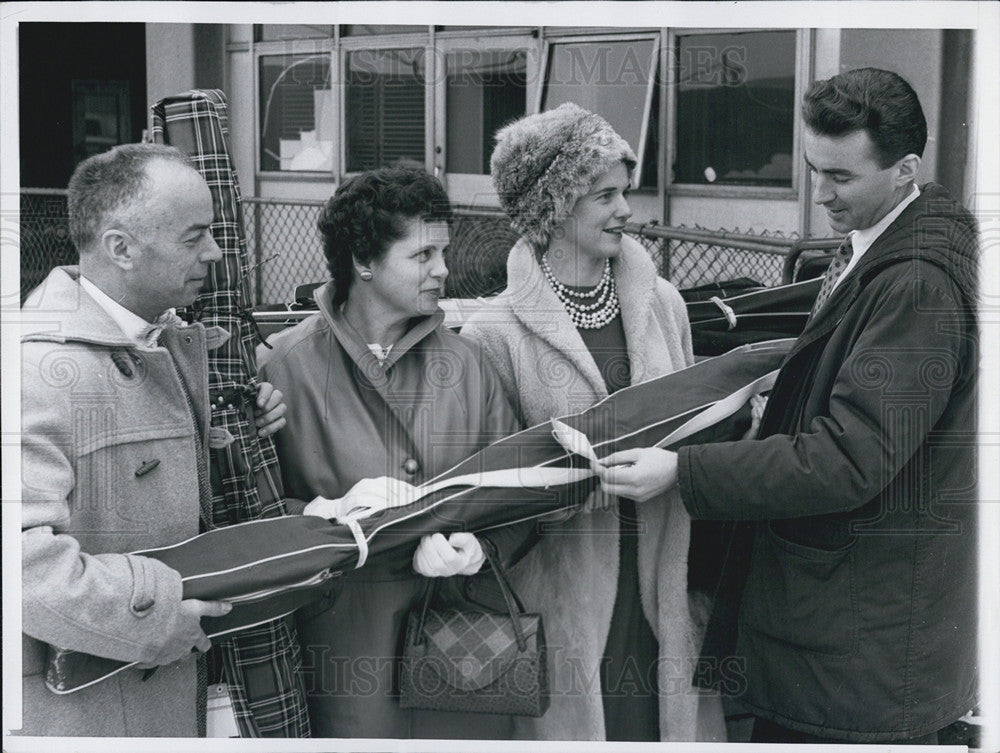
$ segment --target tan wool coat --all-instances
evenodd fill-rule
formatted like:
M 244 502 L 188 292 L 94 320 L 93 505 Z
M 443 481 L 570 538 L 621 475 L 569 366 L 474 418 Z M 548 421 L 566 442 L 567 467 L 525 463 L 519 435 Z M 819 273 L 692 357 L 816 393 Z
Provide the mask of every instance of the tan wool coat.
M 22 530 L 23 734 L 85 736 L 196 736 L 196 680 L 194 655 L 163 666 L 147 678 L 141 668 L 126 669 L 101 683 L 60 696 L 46 688 L 46 643 L 124 662 L 149 662 L 176 627 L 182 598 L 181 574 L 158 561 L 128 552 L 172 544 L 198 534 L 200 499 L 209 489 L 199 483 L 199 452 L 206 468 L 209 427 L 207 349 L 222 342 L 221 330 L 194 325 L 164 330 L 159 348 L 140 352 L 110 316 L 80 287 L 78 267 L 55 268 L 24 304 L 25 325 L 22 332 Z
M 529 610 L 542 612 L 548 642 L 551 706 L 541 719 L 519 718 L 517 736 L 526 739 L 567 740 L 603 740 L 605 736 L 599 672 L 600 660 L 608 635 L 617 586 L 619 551 L 619 525 L 615 501 L 597 491 L 587 500 L 583 513 L 545 524 L 540 542 L 511 570 L 514 586 Z M 523 239 L 509 252 L 507 289 L 490 305 L 476 314 L 462 332 L 480 343 L 499 371 L 508 397 L 527 426 L 582 410 L 607 395 L 605 383 L 593 359 L 556 295 L 545 281 L 530 244 Z M 690 534 L 690 519 L 674 492 L 638 505 L 640 593 L 643 611 L 659 642 L 658 683 L 660 694 L 660 727 L 662 740 L 695 740 L 697 696 L 690 688 L 698 647 L 687 596 L 687 557 Z M 675 287 L 659 276 L 647 253 L 632 238 L 624 237 L 622 254 L 611 263 L 619 294 L 633 384 L 686 367 L 693 362 L 691 338 L 685 305 Z

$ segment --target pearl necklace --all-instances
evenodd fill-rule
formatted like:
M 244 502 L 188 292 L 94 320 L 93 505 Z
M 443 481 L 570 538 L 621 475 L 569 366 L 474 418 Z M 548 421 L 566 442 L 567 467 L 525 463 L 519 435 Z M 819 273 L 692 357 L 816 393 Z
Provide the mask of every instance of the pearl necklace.
M 613 320 L 620 312 L 620 308 L 615 281 L 611 271 L 610 260 L 606 260 L 601 279 L 593 289 L 579 291 L 572 290 L 555 278 L 547 261 L 547 257 L 543 255 L 540 265 L 544 276 L 566 310 L 575 327 L 585 329 L 600 329 Z M 593 303 L 587 304 L 577 299 L 596 298 Z

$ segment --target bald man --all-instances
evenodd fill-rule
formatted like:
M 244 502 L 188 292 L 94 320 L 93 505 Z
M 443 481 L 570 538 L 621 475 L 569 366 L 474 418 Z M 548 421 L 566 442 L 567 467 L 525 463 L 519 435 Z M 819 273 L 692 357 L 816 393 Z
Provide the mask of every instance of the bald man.
M 213 208 L 209 187 L 180 151 L 163 145 L 122 145 L 79 164 L 68 188 L 70 235 L 80 255 L 79 267 L 56 267 L 24 303 L 22 346 L 23 735 L 190 736 L 204 734 L 196 674 L 196 656 L 210 647 L 199 618 L 226 614 L 231 605 L 183 598 L 180 574 L 160 562 L 127 553 L 175 543 L 199 533 L 199 519 L 210 511 L 207 349 L 224 341 L 224 334 L 181 322 L 171 309 L 192 304 L 221 253 L 212 236 Z M 45 688 L 46 644 L 136 664 L 106 681 L 62 696 Z M 280 395 L 267 386 L 257 398 L 266 434 L 281 427 Z

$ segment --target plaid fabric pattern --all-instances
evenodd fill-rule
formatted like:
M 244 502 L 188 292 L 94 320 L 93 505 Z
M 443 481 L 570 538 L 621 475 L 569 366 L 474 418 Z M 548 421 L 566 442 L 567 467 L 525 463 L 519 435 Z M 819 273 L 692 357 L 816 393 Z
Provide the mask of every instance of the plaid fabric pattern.
M 305 694 L 302 662 L 294 621 L 289 617 L 271 621 L 261 626 L 242 631 L 237 639 L 225 641 L 230 664 L 226 664 L 230 679 L 230 694 L 234 708 L 243 710 L 243 719 L 237 714 L 242 736 L 249 736 L 243 731 L 245 725 L 254 724 L 256 737 L 309 737 L 308 712 L 303 700 Z M 295 651 L 275 652 L 272 646 L 295 646 Z
M 209 388 L 212 399 L 212 428 L 226 430 L 235 439 L 225 447 L 211 449 L 212 508 L 209 529 L 286 514 L 277 457 L 272 438 L 258 438 L 253 421 L 254 400 L 258 385 L 255 352 L 257 332 L 251 316 L 248 263 L 240 192 L 228 145 L 228 106 L 220 90 L 195 90 L 161 100 L 153 106 L 153 141 L 175 146 L 189 155 L 211 190 L 215 215 L 211 230 L 224 258 L 212 267 L 204 289 L 190 309 L 179 311 L 182 317 L 221 327 L 230 333 L 230 340 L 209 353 Z M 283 619 L 237 634 L 218 644 L 231 690 L 234 708 L 242 736 L 308 737 L 310 733 L 302 683 L 300 647 L 294 626 Z M 268 669 L 271 682 L 245 683 L 249 675 L 260 675 L 262 666 Z

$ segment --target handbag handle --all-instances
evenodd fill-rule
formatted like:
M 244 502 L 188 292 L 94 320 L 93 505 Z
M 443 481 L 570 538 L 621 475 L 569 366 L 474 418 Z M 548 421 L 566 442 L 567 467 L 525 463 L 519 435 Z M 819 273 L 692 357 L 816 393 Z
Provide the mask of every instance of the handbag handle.
M 480 537 L 480 541 L 486 561 L 490 566 L 496 577 L 510 616 L 519 652 L 524 652 L 527 648 L 527 642 L 518 616 L 525 611 L 523 604 L 510 585 L 506 571 L 502 564 L 500 555 L 494 543 L 486 537 Z M 438 578 L 430 578 L 427 586 L 419 619 L 414 635 L 413 645 L 418 645 L 422 642 L 423 628 L 428 610 L 437 588 Z

